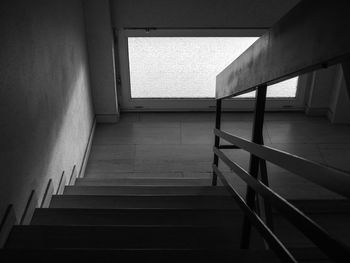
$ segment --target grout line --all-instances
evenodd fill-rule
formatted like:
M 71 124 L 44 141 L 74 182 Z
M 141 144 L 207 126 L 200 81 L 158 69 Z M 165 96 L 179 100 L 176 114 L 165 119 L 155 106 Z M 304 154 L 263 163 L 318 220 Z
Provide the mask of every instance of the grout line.
M 137 145 L 135 144 L 133 144 L 133 149 L 134 147 L 133 152 L 133 157 L 132 168 L 132 172 L 133 172 L 137 171 L 135 170 L 136 160 L 136 149 Z
M 180 126 L 179 130 L 180 128 L 180 145 L 183 145 L 182 131 L 183 127 L 182 121 L 179 122 Z

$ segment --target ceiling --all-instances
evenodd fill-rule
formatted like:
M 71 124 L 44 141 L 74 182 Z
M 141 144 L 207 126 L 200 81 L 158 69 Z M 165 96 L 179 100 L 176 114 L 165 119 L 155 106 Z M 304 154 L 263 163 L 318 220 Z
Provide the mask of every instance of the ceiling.
M 299 2 L 299 0 L 203 0 L 127 0 L 112 0 L 111 5 L 113 25 L 118 28 L 148 27 L 165 28 L 224 28 L 269 27 L 272 25 L 289 10 Z

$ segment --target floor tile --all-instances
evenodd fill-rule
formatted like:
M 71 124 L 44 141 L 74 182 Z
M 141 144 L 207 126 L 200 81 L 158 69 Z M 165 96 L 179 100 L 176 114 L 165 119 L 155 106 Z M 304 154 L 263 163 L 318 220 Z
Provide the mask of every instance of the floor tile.
M 327 165 L 341 169 L 346 171 L 350 173 L 350 144 L 320 144 L 319 147 L 321 153 Z
M 108 145 L 113 144 L 180 144 L 180 124 L 178 123 L 145 124 L 135 122 L 137 123 L 125 123 L 121 125 L 114 125 L 110 127 L 103 126 L 95 132 L 95 136 L 94 141 L 97 144 L 104 144 Z
M 136 145 L 135 167 L 135 171 L 173 171 L 210 172 L 212 159 L 211 146 L 207 145 Z
M 285 122 L 278 121 L 280 122 L 267 122 L 266 126 L 272 143 L 325 143 L 350 142 L 350 125 L 332 125 L 329 123 L 319 123 L 297 122 L 291 122 L 283 121 Z
M 120 122 L 116 124 L 98 124 L 97 126 L 86 174 L 87 177 L 151 177 L 156 176 L 165 177 L 212 178 L 212 168 L 213 154 L 212 149 L 214 138 L 213 129 L 215 125 L 215 113 L 122 113 Z M 333 125 L 324 118 L 307 117 L 300 113 L 267 113 L 265 117 L 264 132 L 264 140 L 266 145 L 316 162 L 350 171 L 350 125 Z M 289 172 L 282 168 L 268 162 L 267 166 L 271 187 L 285 198 L 290 199 L 306 198 L 311 199 L 318 198 L 331 199 L 340 197 L 330 192 Z M 228 132 L 249 140 L 251 139 L 253 113 L 228 113 L 224 112 L 222 116 L 222 129 Z M 223 150 L 229 157 L 245 170 L 249 170 L 250 154 L 243 150 Z M 229 167 L 219 161 L 219 167 L 240 193 L 245 193 L 246 185 L 238 176 L 231 172 Z M 227 144 L 223 140 L 221 144 Z
M 209 121 L 214 122 L 215 120 L 215 116 L 214 112 L 192 113 L 180 113 L 182 112 L 176 113 L 166 113 L 162 112 L 164 113 L 144 113 L 140 114 L 140 121 L 143 122 L 160 122 L 165 121 L 172 122 L 170 121 L 181 122 L 196 122 Z
M 90 174 L 92 175 L 97 173 L 110 172 L 110 173 L 124 171 L 134 171 L 135 151 L 135 145 L 99 145 L 93 144 L 86 171 L 86 175 L 88 178 Z

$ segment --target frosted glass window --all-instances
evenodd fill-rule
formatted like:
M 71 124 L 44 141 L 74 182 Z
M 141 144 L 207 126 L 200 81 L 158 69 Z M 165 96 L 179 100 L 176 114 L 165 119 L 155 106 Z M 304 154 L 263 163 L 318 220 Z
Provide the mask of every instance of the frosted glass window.
M 128 42 L 129 58 L 131 98 L 215 98 L 215 80 L 217 75 L 249 47 L 258 38 L 254 37 L 129 37 Z M 268 88 L 268 95 L 272 97 L 295 97 L 296 89 L 296 80 L 290 80 L 287 82 L 280 83 L 273 87 Z M 244 97 L 253 97 L 255 94 L 243 94 Z

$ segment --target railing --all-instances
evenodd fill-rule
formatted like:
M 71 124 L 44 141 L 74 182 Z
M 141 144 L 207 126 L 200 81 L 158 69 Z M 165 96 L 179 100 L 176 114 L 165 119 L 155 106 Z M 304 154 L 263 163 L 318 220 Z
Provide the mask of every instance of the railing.
M 269 188 L 266 165 L 266 161 L 273 163 L 295 174 L 347 198 L 350 198 L 350 174 L 345 172 L 310 161 L 263 145 L 263 128 L 267 86 L 286 79 L 324 67 L 342 62 L 343 70 L 349 69 L 350 47 L 350 36 L 340 29 L 350 27 L 349 11 L 346 1 L 332 2 L 303 0 L 291 11 L 245 52 L 217 76 L 216 93 L 216 122 L 214 131 L 215 135 L 213 170 L 213 185 L 217 184 L 218 176 L 231 193 L 245 214 L 242 231 L 241 248 L 249 248 L 250 234 L 252 225 L 258 230 L 271 249 L 285 262 L 297 262 L 295 258 L 282 243 L 274 233 L 273 229 L 272 206 L 277 210 L 330 258 L 338 262 L 344 262 L 344 258 L 350 259 L 350 248 L 345 244 L 332 237 L 329 233 L 289 202 Z M 256 102 L 252 135 L 252 142 L 220 130 L 221 122 L 222 100 L 252 91 L 256 90 Z M 234 186 L 230 183 L 219 169 L 219 159 L 223 162 L 248 185 L 245 199 L 239 195 Z M 243 149 L 251 154 L 248 172 L 225 155 L 220 149 Z M 257 193 L 262 199 L 262 211 L 257 210 Z M 232 145 L 220 145 L 220 139 L 227 141 Z M 350 95 L 350 83 L 348 83 L 348 90 Z

